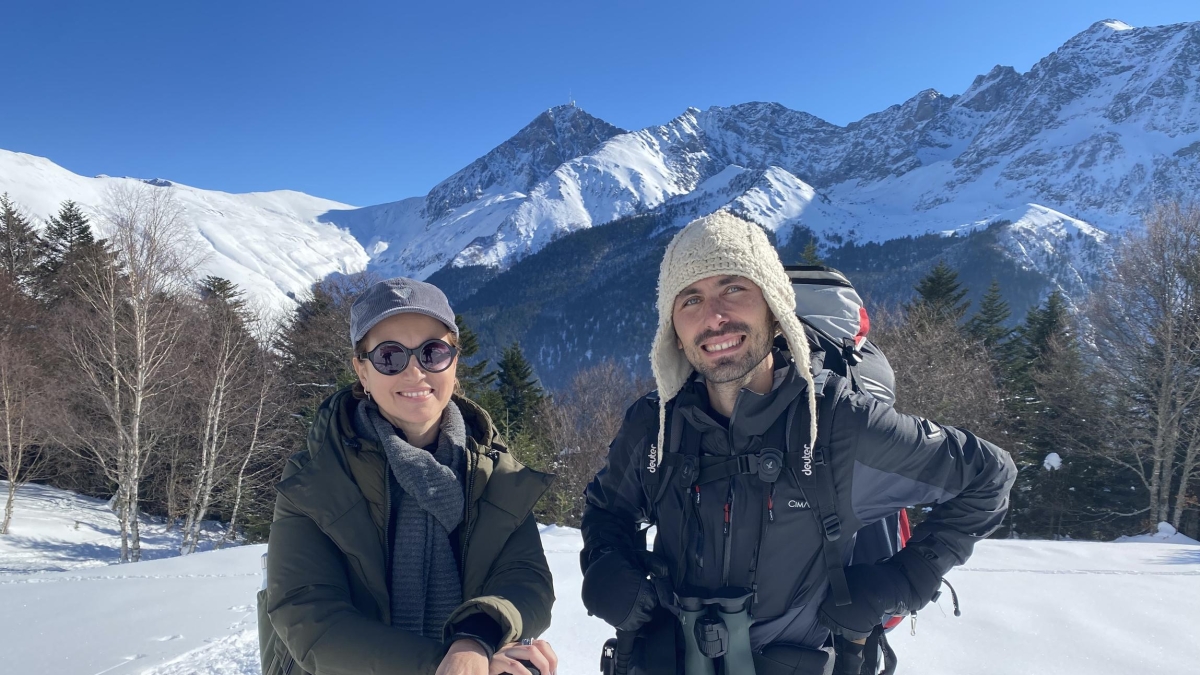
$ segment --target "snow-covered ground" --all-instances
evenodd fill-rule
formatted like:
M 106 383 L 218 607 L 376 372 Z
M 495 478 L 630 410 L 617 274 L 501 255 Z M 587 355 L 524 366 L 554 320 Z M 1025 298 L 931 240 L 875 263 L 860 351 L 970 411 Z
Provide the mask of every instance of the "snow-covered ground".
M 0 536 L 0 672 L 19 674 L 105 675 L 118 673 L 239 675 L 258 674 L 254 597 L 260 583 L 259 560 L 265 546 L 247 546 L 125 565 L 104 565 L 113 559 L 115 519 L 100 502 L 43 487 L 30 486 L 21 490 L 11 536 Z M 954 619 L 948 596 L 920 613 L 915 637 L 907 623 L 892 634 L 902 673 L 1012 675 L 1031 673 L 1078 674 L 1196 672 L 1200 630 L 1194 613 L 1200 605 L 1200 544 L 1168 529 L 1112 543 L 1024 541 L 985 541 L 968 564 L 949 575 L 961 598 L 963 617 Z M 578 531 L 550 526 L 541 531 L 558 593 L 553 626 L 547 636 L 561 656 L 561 674 L 573 675 L 597 672 L 600 645 L 612 633 L 601 621 L 587 616 L 579 600 Z M 169 533 L 151 534 L 147 558 L 170 554 Z
M 118 563 L 120 554 L 119 526 L 115 514 L 105 501 L 42 485 L 28 484 L 18 490 L 9 534 L 0 536 L 0 575 L 13 574 L 72 571 Z M 140 520 L 141 556 L 143 561 L 178 556 L 181 540 L 179 527 L 170 528 L 164 520 L 144 517 Z M 199 551 L 212 550 L 227 533 L 219 523 L 206 521 L 202 524 Z M 0 499 L 7 498 L 8 482 L 0 479 Z

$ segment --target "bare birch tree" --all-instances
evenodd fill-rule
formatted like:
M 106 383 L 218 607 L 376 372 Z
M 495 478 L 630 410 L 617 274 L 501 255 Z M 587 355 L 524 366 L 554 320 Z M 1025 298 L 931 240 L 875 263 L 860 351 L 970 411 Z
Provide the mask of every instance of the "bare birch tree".
M 121 562 L 136 561 L 140 558 L 139 490 L 148 455 L 153 449 L 154 432 L 145 423 L 151 406 L 172 384 L 167 376 L 183 322 L 179 296 L 187 291 L 190 278 L 201 260 L 171 189 L 141 185 L 123 185 L 112 188 L 106 196 L 102 221 L 116 264 L 97 263 L 88 266 L 75 285 L 77 300 L 84 310 L 71 329 L 70 351 L 88 393 L 108 423 L 111 432 L 102 438 L 90 433 L 83 441 L 92 459 L 118 488 L 115 501 L 121 529 Z
M 247 326 L 247 315 L 241 308 L 240 294 L 228 281 L 212 279 L 219 283 L 227 295 L 209 297 L 203 300 L 199 316 L 205 327 L 196 331 L 201 340 L 197 343 L 195 368 L 189 387 L 206 397 L 200 407 L 199 454 L 188 502 L 181 546 L 181 553 L 194 553 L 198 545 L 202 523 L 210 508 L 214 492 L 228 471 L 231 458 L 246 444 L 253 445 L 255 433 L 253 418 L 261 414 L 254 400 L 259 391 L 255 378 L 255 362 L 259 348 Z
M 1107 459 L 1132 471 L 1149 491 L 1149 513 L 1153 522 L 1170 522 L 1178 528 L 1188 501 L 1190 478 L 1200 464 L 1200 434 L 1195 421 L 1200 409 L 1200 207 L 1169 203 L 1157 206 L 1145 219 L 1145 230 L 1130 230 L 1119 245 L 1113 270 L 1096 296 L 1090 313 L 1097 330 L 1102 369 L 1111 387 L 1110 394 L 1121 414 L 1112 424 L 1109 435 L 1113 441 L 1096 450 Z
M 39 432 L 38 416 L 44 414 L 44 377 L 34 366 L 33 355 L 30 350 L 16 343 L 12 332 L 0 329 L 0 425 L 3 436 L 0 440 L 0 469 L 7 481 L 7 486 L 3 520 L 0 524 L 0 535 L 8 533 L 13 514 L 16 493 L 19 487 L 35 477 L 43 458 L 44 440 Z
M 233 494 L 229 525 L 222 541 L 218 543 L 218 547 L 233 540 L 236 535 L 245 495 L 250 487 L 258 487 L 265 475 L 272 483 L 278 478 L 279 467 L 277 462 L 266 462 L 264 466 L 260 458 L 274 448 L 278 420 L 285 409 L 281 404 L 286 399 L 281 387 L 283 382 L 273 356 L 267 348 L 259 351 L 255 372 L 257 386 L 254 391 L 253 413 L 249 426 L 249 437 L 241 451 L 236 476 L 232 477 L 230 488 Z

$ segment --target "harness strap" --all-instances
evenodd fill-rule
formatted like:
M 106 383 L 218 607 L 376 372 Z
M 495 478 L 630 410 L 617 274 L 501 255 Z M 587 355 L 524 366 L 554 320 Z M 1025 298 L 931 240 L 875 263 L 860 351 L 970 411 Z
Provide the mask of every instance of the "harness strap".
M 863 662 L 861 672 L 882 675 L 894 675 L 898 662 L 897 655 L 887 640 L 886 631 L 880 626 L 876 626 L 864 644 Z
M 841 546 L 834 544 L 841 538 L 841 524 L 837 512 L 838 501 L 832 468 L 826 447 L 819 445 L 812 452 L 811 468 L 806 471 L 804 465 L 791 467 L 793 476 L 801 488 L 824 535 L 822 550 L 834 600 L 837 606 L 845 606 L 852 603 L 844 571 Z M 793 419 L 789 419 L 791 447 L 807 448 L 808 443 L 808 425 L 799 424 Z M 818 416 L 818 440 L 828 444 L 832 425 L 831 415 Z M 823 398 L 823 386 L 828 376 L 828 372 L 818 374 L 821 385 L 817 392 L 818 397 Z
M 674 461 L 681 442 L 680 434 L 671 435 L 671 428 L 677 427 L 674 401 L 669 401 L 667 405 L 667 428 L 665 434 L 667 448 L 660 453 L 655 453 L 652 445 L 650 452 L 654 454 L 661 454 L 661 460 L 656 464 L 651 463 L 649 457 L 642 458 L 642 473 L 644 486 L 653 512 L 669 484 L 669 478 L 677 471 L 679 462 Z
M 699 458 L 701 453 L 702 433 L 684 420 L 682 414 L 677 413 L 672 419 L 672 426 L 681 431 L 676 435 L 679 444 L 671 444 L 672 456 L 678 458 L 681 464 L 677 472 L 677 481 L 688 494 L 686 501 L 691 507 L 685 509 L 683 517 L 683 526 L 680 531 L 678 583 L 683 584 L 686 579 L 686 564 L 689 554 L 696 566 L 702 569 L 704 564 L 705 534 L 700 515 L 699 504 L 700 493 L 695 481 L 699 473 Z M 691 551 L 688 547 L 688 536 L 691 540 Z
M 783 468 L 801 466 L 803 461 L 803 452 L 784 452 L 773 449 L 767 449 L 756 455 L 745 454 L 730 456 L 699 456 L 699 473 L 693 484 L 702 485 L 739 475 L 757 475 L 766 482 L 773 482 Z M 669 463 L 674 466 L 683 466 L 685 462 L 684 458 L 676 457 Z

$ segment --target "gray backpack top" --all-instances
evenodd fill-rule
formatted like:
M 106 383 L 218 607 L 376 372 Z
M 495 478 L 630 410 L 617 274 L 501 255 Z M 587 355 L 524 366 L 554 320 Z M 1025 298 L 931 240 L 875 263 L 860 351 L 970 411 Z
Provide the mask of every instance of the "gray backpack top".
M 893 370 L 880 349 L 868 339 L 870 319 L 862 299 L 846 276 L 838 270 L 822 266 L 785 266 L 796 295 L 796 314 L 806 326 L 813 355 L 814 370 L 826 369 L 848 378 L 856 391 L 862 391 L 885 403 L 895 403 L 895 379 Z

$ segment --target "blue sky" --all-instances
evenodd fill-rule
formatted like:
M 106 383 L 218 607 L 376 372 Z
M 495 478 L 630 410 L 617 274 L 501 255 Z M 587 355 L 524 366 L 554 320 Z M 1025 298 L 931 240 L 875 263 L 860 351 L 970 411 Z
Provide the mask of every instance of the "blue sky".
M 997 63 L 1023 71 L 1095 21 L 1112 17 L 1137 26 L 1200 20 L 1196 0 L 1009 0 L 1005 2 L 692 0 L 688 2 L 538 0 L 515 2 L 171 2 L 7 2 L 0 24 L 0 148 L 45 156 L 77 173 L 162 177 L 205 188 L 235 192 L 289 188 L 361 206 L 418 195 L 525 126 L 536 114 L 573 96 L 581 108 L 629 130 L 666 122 L 689 106 L 704 107 L 752 101 L 775 101 L 843 125 L 930 88 L 955 95 Z

